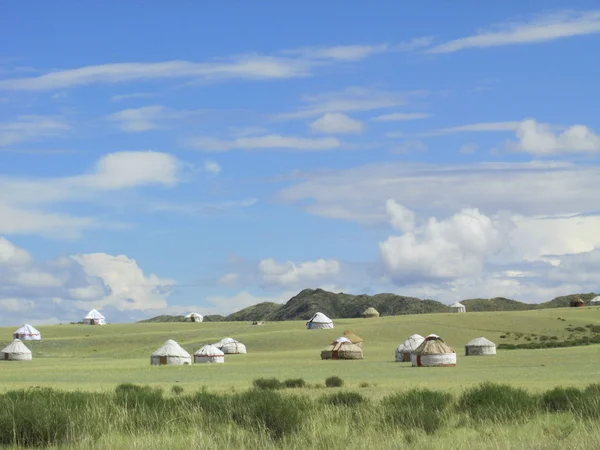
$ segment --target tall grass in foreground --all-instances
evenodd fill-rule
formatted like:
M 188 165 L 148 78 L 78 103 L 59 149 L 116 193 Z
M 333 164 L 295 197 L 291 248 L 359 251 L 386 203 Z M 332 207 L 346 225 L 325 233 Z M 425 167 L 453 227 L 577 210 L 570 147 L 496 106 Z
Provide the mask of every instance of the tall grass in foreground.
M 242 393 L 217 394 L 204 390 L 192 394 L 174 393 L 166 396 L 161 389 L 130 384 L 119 385 L 113 393 L 64 392 L 47 388 L 36 388 L 8 392 L 0 396 L 0 445 L 22 447 L 87 448 L 292 448 L 306 447 L 327 448 L 558 448 L 600 448 L 600 384 L 591 385 L 584 389 L 556 388 L 538 395 L 506 385 L 485 383 L 466 390 L 458 398 L 446 392 L 425 389 L 392 394 L 379 401 L 374 401 L 357 392 L 347 391 L 327 392 L 319 399 L 284 391 L 255 388 Z

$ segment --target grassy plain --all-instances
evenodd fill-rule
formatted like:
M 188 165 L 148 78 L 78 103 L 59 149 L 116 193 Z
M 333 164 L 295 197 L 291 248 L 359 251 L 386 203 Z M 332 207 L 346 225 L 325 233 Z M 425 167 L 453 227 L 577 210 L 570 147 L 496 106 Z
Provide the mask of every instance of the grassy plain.
M 591 324 L 600 325 L 600 308 L 585 307 L 527 311 L 408 315 L 373 319 L 337 319 L 333 330 L 305 330 L 303 321 L 268 322 L 263 326 L 253 326 L 245 322 L 111 324 L 104 326 L 69 325 L 41 326 L 42 342 L 26 342 L 33 353 L 33 362 L 0 362 L 0 391 L 33 386 L 46 386 L 69 390 L 107 391 L 124 382 L 161 386 L 167 390 L 174 384 L 179 384 L 188 392 L 193 392 L 205 386 L 212 391 L 244 390 L 250 387 L 253 379 L 261 377 L 294 378 L 302 377 L 309 383 L 323 383 L 326 377 L 336 374 L 345 380 L 345 387 L 353 389 L 366 382 L 371 386 L 359 390 L 374 399 L 393 391 L 422 387 L 447 390 L 457 393 L 469 386 L 484 381 L 501 382 L 537 391 L 560 385 L 584 386 L 599 380 L 600 345 L 567 348 L 534 350 L 499 350 L 496 357 L 464 357 L 464 343 L 475 337 L 484 336 L 497 343 L 516 343 L 515 333 L 532 333 L 565 339 L 570 333 L 566 328 Z M 227 355 L 225 364 L 157 367 L 149 364 L 149 355 L 167 339 L 176 339 L 190 354 L 206 343 L 216 342 L 224 337 L 233 337 L 247 345 L 248 355 Z M 413 368 L 408 364 L 394 363 L 394 348 L 413 333 L 423 334 L 436 333 L 454 347 L 459 357 L 455 368 Z M 365 340 L 364 361 L 320 361 L 320 349 L 347 330 L 352 330 Z M 0 344 L 9 343 L 15 327 L 0 327 Z M 310 395 L 320 395 L 322 391 L 309 388 Z M 510 332 L 509 338 L 499 338 Z

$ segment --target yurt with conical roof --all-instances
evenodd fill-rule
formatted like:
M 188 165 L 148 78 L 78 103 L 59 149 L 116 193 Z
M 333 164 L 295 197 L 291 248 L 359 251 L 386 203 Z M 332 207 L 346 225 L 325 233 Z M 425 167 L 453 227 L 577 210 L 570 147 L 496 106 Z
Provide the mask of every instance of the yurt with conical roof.
M 209 344 L 206 344 L 194 353 L 194 363 L 224 363 L 224 353 L 219 349 L 213 345 Z
M 41 334 L 37 329 L 32 326 L 28 324 L 24 324 L 16 330 L 13 334 L 13 339 L 26 340 L 41 340 Z
M 465 346 L 465 356 L 475 356 L 496 355 L 496 344 L 489 340 L 484 337 L 478 337 L 468 342 Z
M 238 341 L 232 338 L 227 337 L 218 342 L 213 345 L 223 352 L 225 354 L 247 354 L 246 346 Z
M 32 360 L 32 353 L 23 342 L 19 339 L 14 339 L 10 344 L 3 348 L 0 354 L 0 360 L 11 361 L 27 361 Z
M 449 306 L 450 310 L 450 312 L 455 313 L 465 313 L 466 311 L 466 307 L 462 304 L 458 302 L 456 302 Z
M 585 302 L 579 297 L 575 298 L 570 301 L 570 307 L 581 307 L 585 306 Z
M 365 318 L 376 318 L 380 316 L 379 312 L 373 307 L 368 307 L 362 314 L 362 316 Z
M 100 312 L 95 309 L 90 310 L 83 320 L 84 324 L 95 325 L 106 325 L 105 318 Z
M 362 349 L 364 348 L 364 343 L 363 339 L 351 331 L 349 330 L 345 330 L 343 336 L 348 339 L 354 344 L 358 346 Z
M 354 344 L 346 337 L 342 336 L 335 340 L 321 351 L 321 360 L 352 360 L 363 359 L 363 350 L 358 345 Z
M 331 329 L 335 327 L 332 320 L 324 314 L 320 312 L 316 312 L 312 317 L 306 324 L 306 329 Z
M 197 313 L 193 312 L 184 316 L 184 321 L 187 322 L 203 322 L 203 316 Z
M 411 362 L 411 353 L 417 349 L 425 339 L 424 337 L 418 334 L 413 334 L 406 340 L 397 347 L 395 351 L 395 362 Z
M 593 306 L 600 306 L 600 296 L 596 296 L 590 301 L 590 305 Z
M 438 335 L 433 334 L 426 336 L 422 343 L 411 354 L 412 367 L 441 367 L 456 366 L 456 354 L 453 348 L 446 344 Z
M 192 361 L 191 355 L 180 346 L 176 341 L 169 339 L 159 348 L 151 354 L 151 365 L 190 365 Z

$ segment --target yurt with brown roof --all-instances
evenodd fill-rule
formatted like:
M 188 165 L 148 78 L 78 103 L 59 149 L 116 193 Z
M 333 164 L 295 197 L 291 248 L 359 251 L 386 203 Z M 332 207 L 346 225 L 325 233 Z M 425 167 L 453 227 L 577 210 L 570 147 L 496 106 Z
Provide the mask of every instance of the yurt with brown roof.
M 27 361 L 32 360 L 32 353 L 27 347 L 20 339 L 14 339 L 9 345 L 2 349 L 0 356 L 0 360 L 11 361 Z
M 585 306 L 585 302 L 579 297 L 575 298 L 570 301 L 570 307 L 581 307 Z
M 395 351 L 395 362 L 411 362 L 411 353 L 417 349 L 425 339 L 424 337 L 418 334 L 413 334 L 405 341 L 398 346 Z
M 351 331 L 349 330 L 345 330 L 343 336 L 350 340 L 353 344 L 358 345 L 361 349 L 364 348 L 364 343 L 363 339 Z
M 358 345 L 354 344 L 346 337 L 342 336 L 335 340 L 321 351 L 321 360 L 352 360 L 363 359 L 363 350 Z
M 430 334 L 424 340 L 415 351 L 411 353 L 411 361 L 413 367 L 441 367 L 456 366 L 456 354 L 453 348 L 444 342 L 438 335 Z
M 478 337 L 468 342 L 465 346 L 465 356 L 475 356 L 496 355 L 496 344 L 489 340 L 484 337 Z
M 362 314 L 362 316 L 365 318 L 376 318 L 380 316 L 379 312 L 373 307 L 368 307 Z

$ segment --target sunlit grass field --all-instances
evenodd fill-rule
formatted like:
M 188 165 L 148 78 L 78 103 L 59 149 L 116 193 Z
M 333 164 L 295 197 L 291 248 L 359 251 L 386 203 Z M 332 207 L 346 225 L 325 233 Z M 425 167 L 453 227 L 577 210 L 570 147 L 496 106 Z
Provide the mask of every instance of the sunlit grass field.
M 464 357 L 464 344 L 474 337 L 484 336 L 496 343 L 517 341 L 499 337 L 508 333 L 533 333 L 565 339 L 569 334 L 566 328 L 600 323 L 600 308 L 586 308 L 541 309 L 536 311 L 409 315 L 374 319 L 337 319 L 333 330 L 306 330 L 303 321 L 267 322 L 263 327 L 240 322 L 202 323 L 162 323 L 110 324 L 105 326 L 63 325 L 37 327 L 42 334 L 42 342 L 25 342 L 33 352 L 33 360 L 28 362 L 0 362 L 0 391 L 33 386 L 45 386 L 71 390 L 100 391 L 112 390 L 122 382 L 148 384 L 169 389 L 175 384 L 181 385 L 187 392 L 198 390 L 205 386 L 212 391 L 240 391 L 251 387 L 253 379 L 261 377 L 294 378 L 302 377 L 310 384 L 322 384 L 327 376 L 338 375 L 344 379 L 346 388 L 359 388 L 360 383 L 368 383 L 369 387 L 361 387 L 361 392 L 372 397 L 380 397 L 392 391 L 423 387 L 460 392 L 466 387 L 484 381 L 502 382 L 536 391 L 560 385 L 584 386 L 600 379 L 600 345 L 554 349 L 530 350 L 498 350 L 497 356 L 481 357 Z M 225 365 L 150 366 L 150 354 L 168 339 L 175 339 L 191 354 L 206 343 L 213 343 L 225 337 L 232 337 L 247 345 L 247 355 L 226 355 Z M 455 349 L 458 357 L 457 366 L 452 368 L 412 368 L 409 363 L 394 363 L 394 349 L 413 333 L 425 335 L 435 332 Z M 350 329 L 365 340 L 364 361 L 320 361 L 320 350 L 342 333 Z M 0 328 L 0 344 L 5 345 L 11 341 L 12 333 L 19 324 Z M 320 395 L 320 389 L 309 389 L 310 395 Z

